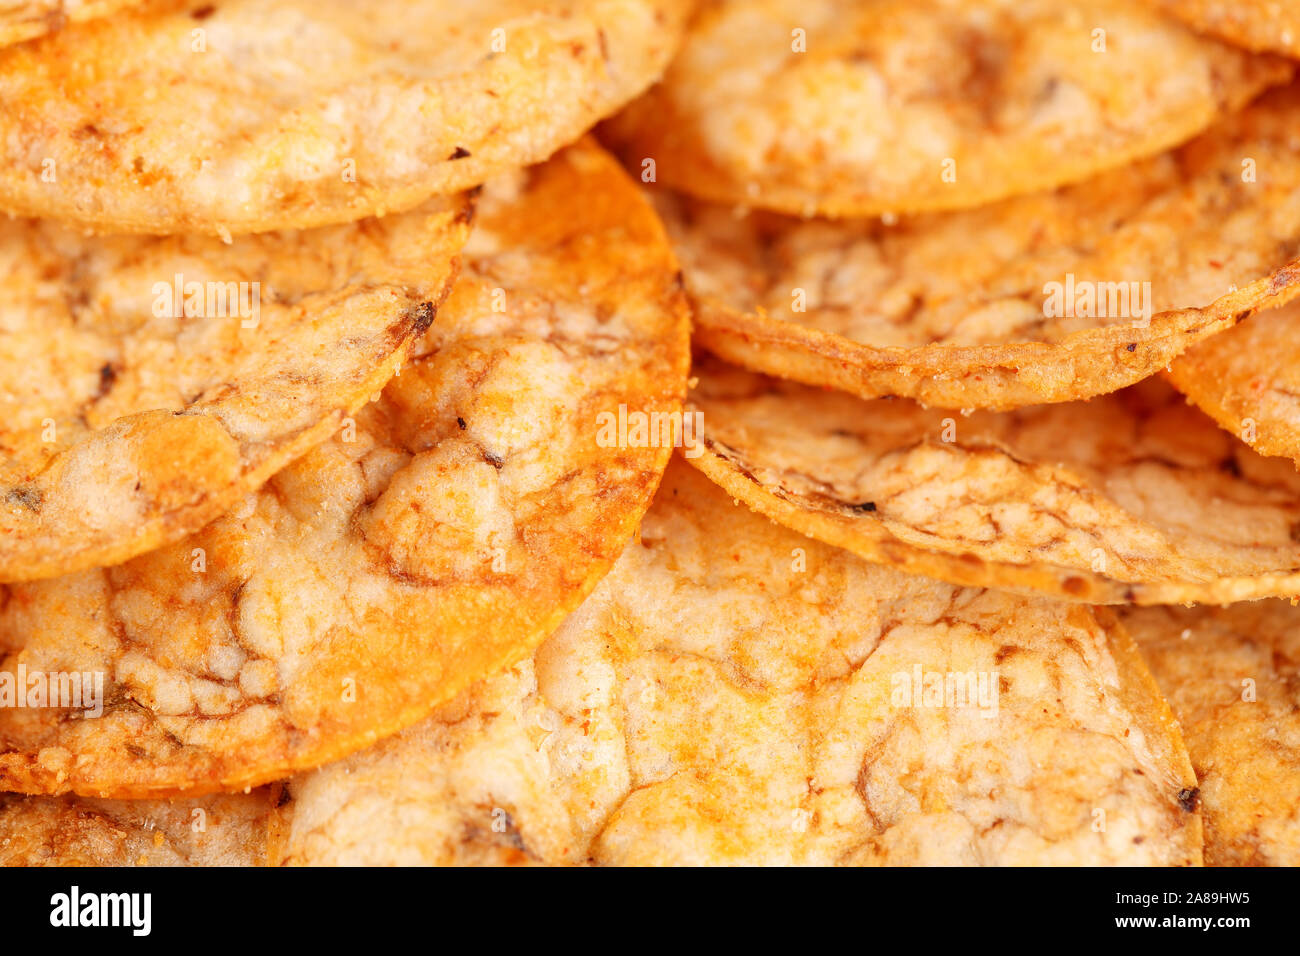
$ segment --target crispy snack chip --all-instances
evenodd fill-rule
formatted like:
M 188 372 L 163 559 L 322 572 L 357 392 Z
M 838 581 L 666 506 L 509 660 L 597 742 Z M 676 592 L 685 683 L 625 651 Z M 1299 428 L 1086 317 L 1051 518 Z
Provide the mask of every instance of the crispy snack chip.
M 53 797 L 0 794 L 0 866 L 261 866 L 274 851 L 277 820 L 275 809 L 283 788 L 275 785 L 245 794 L 214 794 L 201 798 L 170 800 L 119 801 L 69 796 Z
M 1300 464 L 1300 305 L 1291 305 L 1281 310 L 1263 313 L 1189 350 L 1169 367 L 1168 379 L 1199 408 L 1263 455 L 1288 456 Z
M 399 737 L 291 782 L 283 861 L 293 864 L 833 864 L 1199 864 L 1200 820 L 1179 799 L 1195 784 L 1177 728 L 1134 647 L 1107 612 L 1039 598 L 961 589 L 883 568 L 792 533 L 732 503 L 703 477 L 675 462 L 636 539 L 584 606 L 524 664 L 481 683 Z
M 544 159 L 656 80 L 677 44 L 688 0 L 368 0 L 186 0 L 173 0 L 141 12 L 84 24 L 0 54 L 0 207 L 19 214 L 59 218 L 118 231 L 224 234 L 322 225 L 410 209 L 434 194 L 456 193 L 516 167 Z
M 661 213 L 673 237 L 696 308 L 699 343 L 739 365 L 815 385 L 828 384 L 866 398 L 895 394 L 946 408 L 1006 408 L 1083 398 L 1121 388 L 1152 374 L 1193 344 L 1262 308 L 1283 304 L 1300 288 L 1300 153 L 1295 121 L 1300 105 L 1299 86 L 1277 91 L 1178 150 L 1059 191 L 1022 197 L 973 211 L 917 216 L 889 226 L 878 222 L 802 222 L 769 214 L 736 215 L 729 209 L 667 194 L 658 195 Z
M 103 715 L 84 716 L 85 708 L 0 708 L 0 788 L 130 798 L 253 786 L 345 755 L 414 722 L 477 680 L 526 656 L 578 604 L 618 555 L 652 497 L 671 449 L 601 439 L 600 417 L 680 413 L 688 363 L 688 312 L 670 247 L 652 210 L 610 156 L 588 143 L 494 185 L 485 198 L 457 287 L 420 344 L 419 355 L 349 427 L 272 478 L 266 487 L 196 535 L 117 567 L 0 590 L 0 684 L 22 666 L 28 675 L 103 675 Z
M 1274 52 L 1300 59 L 1300 9 L 1290 0 L 1175 0 L 1151 0 L 1156 7 L 1170 15 L 1181 19 L 1199 31 L 1213 35 L 1241 47 L 1260 52 Z
M 37 37 L 62 27 L 66 23 L 81 22 L 109 15 L 130 7 L 142 5 L 146 0 L 5 0 L 0 6 L 0 47 Z
M 1095 603 L 1221 602 L 1300 593 L 1300 476 L 1290 461 L 1263 458 L 1218 428 L 1158 378 L 1090 402 L 953 416 L 901 400 L 864 400 L 757 375 L 706 360 L 692 403 L 703 416 L 703 452 L 693 463 L 738 499 L 780 523 L 873 560 L 961 584 L 1041 591 Z
M 1222 113 L 1240 108 L 1264 87 L 1284 80 L 1292 68 L 1279 59 L 1249 56 L 1142 6 L 1110 0 L 713 0 L 703 3 L 663 81 L 612 122 L 609 135 L 629 162 L 654 161 L 657 180 L 704 198 L 802 215 L 867 216 L 977 207 L 1009 196 L 1057 187 L 1171 148 L 1206 129 Z
M 1200 785 L 1198 796 L 1204 820 L 1207 864 L 1300 866 L 1300 696 L 1300 610 L 1284 601 L 1269 600 L 1216 608 L 1150 608 L 1126 610 L 1122 617 L 1179 719 Z
M 0 5 L 0 48 L 58 30 L 67 23 L 81 23 L 144 4 L 147 0 L 5 0 Z
M 407 214 L 317 230 L 244 237 L 229 245 L 206 237 L 87 237 L 50 222 L 0 219 L 0 582 L 41 578 L 119 562 L 182 537 L 221 515 L 290 461 L 324 439 L 388 381 L 451 288 L 457 256 L 469 233 L 470 201 L 462 196 L 435 200 Z

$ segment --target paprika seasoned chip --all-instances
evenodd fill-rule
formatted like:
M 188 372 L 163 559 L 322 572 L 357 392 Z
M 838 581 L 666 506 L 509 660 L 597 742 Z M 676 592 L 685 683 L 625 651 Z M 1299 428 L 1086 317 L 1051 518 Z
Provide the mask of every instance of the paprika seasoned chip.
M 493 186 L 482 203 L 461 279 L 407 367 L 347 426 L 200 533 L 117 567 L 0 589 L 0 692 L 7 675 L 83 675 L 82 690 L 102 679 L 102 716 L 86 705 L 0 707 L 0 788 L 22 791 L 133 798 L 254 786 L 350 753 L 413 722 L 479 679 L 527 656 L 584 597 L 617 557 L 653 495 L 671 448 L 603 432 L 606 417 L 680 416 L 688 363 L 688 314 L 670 247 L 652 210 L 610 155 L 583 144 Z
M 800 215 L 861 216 L 972 208 L 1010 196 L 1069 184 L 1179 145 L 1290 73 L 1291 66 L 1278 58 L 1255 57 L 1192 31 L 1182 23 L 1141 5 L 1104 0 L 706 0 L 661 83 L 612 121 L 609 133 L 626 159 L 668 185 L 707 199 Z
M 1295 305 L 1261 314 L 1208 341 L 1194 347 L 1169 366 L 1168 379 L 1200 409 L 1263 455 L 1286 456 L 1300 463 L 1300 306 Z
M 1197 30 L 1251 50 L 1275 52 L 1300 59 L 1300 10 L 1290 0 L 1153 0 L 1157 8 L 1184 21 Z
M 692 462 L 748 506 L 794 529 L 879 562 L 961 584 L 1046 592 L 1093 603 L 1225 602 L 1300 593 L 1300 475 L 1289 460 L 1262 458 L 1193 408 L 1159 378 L 1092 401 L 965 416 L 925 410 L 906 399 L 871 401 L 748 373 L 713 362 L 704 362 L 692 401 L 703 417 L 703 453 Z
M 945 408 L 1006 408 L 1083 398 L 1117 389 L 1154 373 L 1190 346 L 1260 309 L 1283 304 L 1300 289 L 1300 156 L 1295 129 L 1300 86 L 1274 92 L 1182 148 L 1060 191 L 1021 197 L 972 211 L 918 216 L 897 223 L 798 221 L 768 214 L 734 215 L 731 210 L 669 195 L 658 197 L 695 303 L 699 343 L 736 364 L 814 385 L 828 384 L 866 398 L 895 394 Z
M 108 15 L 127 8 L 143 4 L 145 0 L 6 0 L 0 7 L 0 47 L 43 35 L 66 24 L 85 21 Z
M 275 810 L 282 788 L 277 785 L 242 794 L 218 794 L 172 801 L 119 801 L 69 796 L 53 797 L 0 794 L 0 866 L 264 866 L 273 849 L 276 826 Z
M 0 219 L 0 581 L 30 580 L 116 563 L 195 531 L 229 509 L 287 463 L 324 439 L 386 384 L 451 287 L 457 256 L 469 232 L 470 202 L 462 196 L 435 200 L 407 214 L 310 231 L 243 237 L 229 245 L 204 237 L 89 237 L 46 221 Z
M 688 0 L 367 0 L 172 0 L 132 13 L 79 25 L 26 45 L 0 50 L 0 209 L 116 231 L 227 234 L 324 225 L 411 209 L 433 195 L 455 193 L 525 164 L 543 160 L 645 88 L 659 76 L 679 38 Z
M 1198 797 L 1205 826 L 1206 864 L 1226 866 L 1268 865 L 1293 866 L 1300 864 L 1300 710 L 1297 699 L 1300 653 L 1300 610 L 1285 601 L 1269 600 L 1222 607 L 1188 608 L 1164 607 L 1126 610 L 1122 617 L 1177 716 L 1200 784 Z
M 639 534 L 584 606 L 525 663 L 483 682 L 401 736 L 292 781 L 283 862 L 313 865 L 360 864 L 1199 864 L 1201 822 L 1186 801 L 1195 784 L 1176 726 L 1131 642 L 1107 612 L 1040 598 L 962 589 L 884 568 L 793 533 L 735 505 L 700 475 L 674 462 Z

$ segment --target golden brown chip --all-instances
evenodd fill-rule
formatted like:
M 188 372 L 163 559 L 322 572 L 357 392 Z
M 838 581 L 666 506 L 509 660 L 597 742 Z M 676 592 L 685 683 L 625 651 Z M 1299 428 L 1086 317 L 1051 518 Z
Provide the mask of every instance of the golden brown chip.
M 991 591 L 964 590 L 883 568 L 785 530 L 733 504 L 703 477 L 675 462 L 636 539 L 581 609 L 525 663 L 481 683 L 399 737 L 293 781 L 284 861 L 293 864 L 737 864 L 1199 864 L 1200 820 L 1184 806 L 1195 782 L 1174 722 L 1123 629 L 1083 606 Z
M 1190 350 L 1169 366 L 1168 376 L 1175 386 L 1204 412 L 1262 454 L 1288 457 L 1300 463 L 1300 305 L 1293 304 L 1281 310 L 1265 312 Z
M 1210 421 L 1158 378 L 1092 401 L 965 416 L 926 410 L 907 400 L 870 401 L 748 373 L 711 360 L 698 369 L 702 381 L 692 400 L 703 416 L 704 450 L 693 462 L 739 500 L 785 525 L 873 560 L 961 584 L 1041 591 L 1096 603 L 1228 602 L 1266 596 L 1300 594 L 1300 478 L 1292 462 L 1261 457 Z
M 47 221 L 0 220 L 0 581 L 30 580 L 118 562 L 188 534 L 222 514 L 294 458 L 324 439 L 387 382 L 450 289 L 457 256 L 468 234 L 470 208 L 464 197 L 435 200 L 407 214 L 317 230 L 244 237 L 229 245 L 205 237 L 87 237 Z
M 1199 795 L 1205 826 L 1205 862 L 1216 865 L 1300 866 L 1300 610 L 1286 602 L 1270 600 L 1216 608 L 1150 608 L 1127 611 L 1123 618 L 1178 717 L 1200 785 Z
M 1109 0 L 712 0 L 702 5 L 664 80 L 612 122 L 609 133 L 630 163 L 653 161 L 656 179 L 703 198 L 773 209 L 794 215 L 867 216 L 977 207 L 1006 197 L 1067 184 L 1175 146 L 1205 129 L 1222 113 L 1237 109 L 1265 87 L 1284 80 L 1292 68 L 1279 59 L 1253 57 L 1139 5 Z
M 130 7 L 142 5 L 146 0 L 3 0 L 0 4 L 0 47 L 37 37 L 60 28 L 67 23 L 82 22 L 111 14 Z
M 83 22 L 105 16 L 130 7 L 142 6 L 147 0 L 3 0 L 0 4 L 0 47 L 38 37 L 57 30 L 69 23 Z
M 0 794 L 0 866 L 260 866 L 266 863 L 276 829 L 275 810 L 282 788 L 278 785 L 242 794 L 215 794 L 200 798 L 166 801 L 118 801 L 68 796 L 49 797 Z
M 5 673 L 104 675 L 104 714 L 84 718 L 84 708 L 0 708 L 0 787 L 16 790 L 121 797 L 254 786 L 352 752 L 417 720 L 479 678 L 523 658 L 576 606 L 620 552 L 653 494 L 671 449 L 604 433 L 601 417 L 680 413 L 688 361 L 688 314 L 670 247 L 653 212 L 610 156 L 585 144 L 494 186 L 481 208 L 462 277 L 410 364 L 354 420 L 199 534 L 116 567 L 0 590 L 0 692 Z
M 1194 28 L 1250 50 L 1281 53 L 1293 57 L 1300 57 L 1300 9 L 1293 0 L 1152 0 L 1155 6 L 1168 14 L 1181 19 Z
M 1181 149 L 1066 189 L 1012 200 L 970 212 L 924 215 L 896 223 L 797 221 L 769 214 L 738 216 L 729 209 L 666 194 L 659 196 L 661 213 L 673 237 L 696 308 L 698 340 L 712 351 L 748 368 L 812 384 L 828 384 L 861 396 L 900 395 L 945 408 L 1005 408 L 1082 398 L 1118 389 L 1156 372 L 1188 347 L 1262 308 L 1283 304 L 1300 290 L 1300 176 L 1300 86 L 1276 92 Z
M 456 193 L 516 167 L 543 160 L 652 83 L 669 59 L 680 34 L 688 0 L 368 0 L 173 0 L 140 12 L 73 27 L 36 42 L 0 52 L 0 209 L 122 231 L 223 234 L 322 225 L 410 209 L 433 195 Z

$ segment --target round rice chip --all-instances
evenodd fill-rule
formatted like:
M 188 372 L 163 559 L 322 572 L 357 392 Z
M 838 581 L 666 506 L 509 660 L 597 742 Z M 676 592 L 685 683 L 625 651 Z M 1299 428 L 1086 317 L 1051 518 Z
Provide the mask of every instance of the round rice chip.
M 659 209 L 681 258 L 701 345 L 739 365 L 813 385 L 827 384 L 866 398 L 895 394 L 943 408 L 1006 408 L 1076 399 L 1116 390 L 1157 372 L 1193 344 L 1262 309 L 1283 304 L 1300 293 L 1300 139 L 1294 124 L 1300 103 L 1299 86 L 1274 93 L 1178 150 L 1063 190 L 1022 197 L 973 211 L 917 216 L 894 223 L 806 221 L 759 213 L 737 216 L 731 209 L 657 191 Z
M 640 166 L 652 159 L 655 179 L 702 198 L 781 211 L 790 215 L 847 217 L 972 208 L 1015 195 L 1060 186 L 1171 148 L 1206 129 L 1219 115 L 1239 108 L 1268 85 L 1284 81 L 1292 67 L 1280 59 L 1255 57 L 1193 32 L 1178 21 L 1136 4 L 1102 0 L 709 0 L 703 3 L 663 81 L 612 122 L 609 134 L 627 160 Z
M 265 866 L 269 854 L 284 852 L 275 848 L 276 808 L 283 790 L 277 785 L 243 794 L 213 794 L 205 797 L 164 801 L 121 801 L 69 796 L 55 797 L 0 794 L 0 866 L 113 867 L 148 866 Z
M 182 537 L 218 517 L 290 461 L 332 434 L 344 419 L 383 388 L 449 291 L 471 216 L 469 199 L 436 199 L 407 214 L 305 232 L 289 231 L 241 238 L 230 244 L 203 237 L 88 237 L 52 222 L 0 219 L 0 582 L 41 578 L 119 562 Z
M 171 0 L 140 12 L 73 27 L 31 44 L 0 51 L 0 209 L 118 231 L 223 234 L 325 225 L 410 209 L 434 194 L 454 194 L 521 165 L 541 161 L 640 92 L 660 75 L 679 38 L 688 0 L 477 0 L 473 4 L 430 0 L 242 0 Z
M 1178 718 L 1199 782 L 1199 799 L 1205 826 L 1206 864 L 1226 866 L 1300 866 L 1300 692 L 1300 610 L 1285 601 L 1269 600 L 1215 608 L 1162 607 L 1126 610 L 1123 618 Z
M 688 313 L 671 250 L 656 217 L 611 157 L 587 144 L 493 186 L 479 214 L 464 273 L 409 365 L 357 417 L 202 532 L 119 566 L 0 590 L 0 692 L 19 675 L 83 675 L 83 707 L 0 707 L 0 789 L 123 798 L 245 788 L 346 755 L 414 722 L 475 681 L 524 657 L 564 619 L 614 561 L 653 495 L 671 448 L 603 434 L 605 418 L 680 414 L 688 364 Z M 86 716 L 85 687 L 103 681 L 102 716 Z
M 1167 378 L 1201 410 L 1263 455 L 1286 456 L 1300 464 L 1300 305 L 1292 304 L 1280 310 L 1263 313 L 1193 348 L 1170 365 Z
M 775 521 L 878 562 L 960 584 L 1044 592 L 1093 603 L 1221 603 L 1267 596 L 1300 594 L 1300 476 L 1291 462 L 1261 457 L 1195 410 L 1159 378 L 1089 402 L 960 415 L 927 410 L 907 400 L 864 400 L 737 370 L 713 361 L 703 363 L 692 407 L 703 415 L 702 442 L 687 457 L 731 494 Z
M 944 408 L 1010 408 L 1109 393 L 1161 369 L 1189 346 L 1266 307 L 1278 306 L 1300 293 L 1300 142 L 1295 130 L 1300 86 L 1271 95 L 1178 150 L 1059 191 L 1014 199 L 974 211 L 912 217 L 889 226 L 878 222 L 798 221 L 764 212 L 738 216 L 730 209 L 658 191 L 656 202 L 679 253 L 697 315 L 698 341 L 730 362 L 811 385 L 830 385 L 865 398 L 896 394 Z
M 1198 31 L 1209 34 L 1241 47 L 1260 52 L 1274 52 L 1300 59 L 1300 10 L 1295 3 L 1287 0 L 1151 0 L 1158 9 L 1185 22 Z
M 81 22 L 109 15 L 121 10 L 142 5 L 146 0 L 6 0 L 0 7 L 0 47 L 34 38 L 62 28 L 65 24 Z
M 635 539 L 587 603 L 525 663 L 485 681 L 398 737 L 291 782 L 282 861 L 292 864 L 890 864 L 1191 864 L 1200 862 L 1200 820 L 1185 804 L 1194 780 L 1173 720 L 1124 631 L 1084 606 L 989 591 L 964 590 L 879 567 L 781 528 L 733 504 L 703 477 L 676 462 Z

